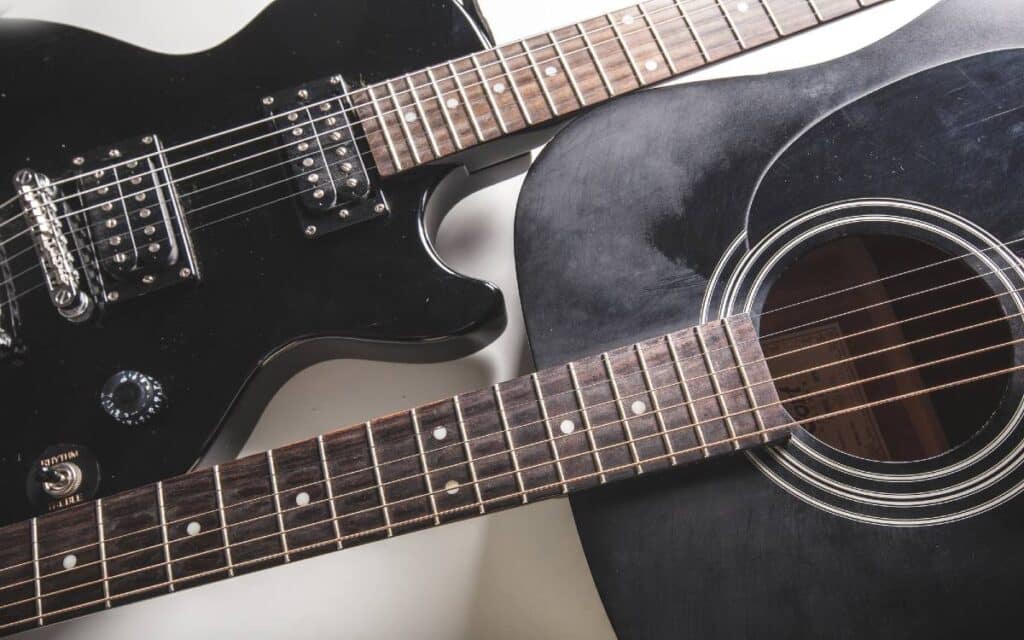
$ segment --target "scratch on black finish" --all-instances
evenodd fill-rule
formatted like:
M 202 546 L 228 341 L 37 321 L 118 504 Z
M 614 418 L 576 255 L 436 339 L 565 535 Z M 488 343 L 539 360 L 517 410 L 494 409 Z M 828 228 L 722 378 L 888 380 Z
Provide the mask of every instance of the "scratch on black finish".
M 286 202 L 200 230 L 193 235 L 205 279 L 198 286 L 181 285 L 111 309 L 100 325 L 73 326 L 58 318 L 42 289 L 22 299 L 23 337 L 29 348 L 23 361 L 0 363 L 0 421 L 5 429 L 0 454 L 0 486 L 19 488 L 1 501 L 0 523 L 31 516 L 21 491 L 30 461 L 52 442 L 72 442 L 90 446 L 104 467 L 101 496 L 183 472 L 211 445 L 227 415 L 230 434 L 217 451 L 222 458 L 235 452 L 270 396 L 297 368 L 328 357 L 348 355 L 403 360 L 439 360 L 469 353 L 491 340 L 504 326 L 503 298 L 492 285 L 460 276 L 440 263 L 421 224 L 425 206 L 447 167 L 427 167 L 384 184 L 392 206 L 391 215 L 312 242 L 297 232 L 294 204 Z M 260 96 L 340 72 L 349 78 L 374 81 L 482 48 L 465 15 L 449 0 L 277 0 L 235 37 L 211 50 L 181 57 L 157 54 L 78 29 L 30 22 L 0 21 L 0 169 L 0 181 L 27 165 L 55 176 L 70 166 L 70 153 L 156 131 L 169 146 L 261 117 Z M 141 371 L 163 382 L 170 404 L 157 420 L 137 429 L 118 426 L 101 411 L 97 395 L 105 380 L 121 369 Z M 263 360 L 297 340 L 302 345 L 281 357 Z M 232 405 L 250 375 L 259 368 L 240 404 Z M 306 340 L 345 335 L 346 341 Z
M 946 0 L 904 30 L 845 59 L 795 71 L 646 92 L 592 112 L 564 130 L 538 160 L 522 191 L 516 229 L 518 276 L 532 349 L 540 367 L 662 332 L 668 325 L 697 322 L 708 278 L 729 243 L 745 230 L 756 239 L 785 218 L 821 204 L 852 197 L 904 197 L 947 207 L 984 226 L 1004 242 L 1020 236 L 1023 104 L 1020 51 L 960 62 L 889 89 L 838 114 L 800 139 L 803 132 L 845 105 L 915 73 L 984 52 L 1024 46 L 1024 18 L 1013 0 Z M 909 529 L 866 525 L 828 515 L 784 492 L 742 459 L 677 474 L 662 475 L 573 497 L 573 509 L 590 566 L 616 631 L 623 638 L 867 638 L 994 636 L 1016 627 L 1024 513 L 1019 500 L 959 524 Z

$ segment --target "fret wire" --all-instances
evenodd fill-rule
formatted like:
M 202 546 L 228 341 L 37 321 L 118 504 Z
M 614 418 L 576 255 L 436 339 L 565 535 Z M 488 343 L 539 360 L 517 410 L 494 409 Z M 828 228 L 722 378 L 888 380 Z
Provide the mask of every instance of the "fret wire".
M 166 573 L 170 592 L 174 592 L 175 588 L 167 528 L 167 524 L 165 512 L 165 504 L 162 480 L 157 483 L 157 492 L 159 516 L 161 529 L 161 536 L 166 566 Z
M 551 111 L 553 117 L 559 115 L 557 106 L 550 93 L 532 50 L 527 40 L 523 40 L 522 45 L 533 73 L 537 80 L 542 93 Z
M 504 436 L 507 443 L 515 472 L 515 477 L 521 492 L 524 491 L 525 487 L 520 469 L 516 448 L 513 443 L 502 400 L 499 385 L 493 385 L 493 391 L 496 402 Z M 527 497 L 524 493 L 522 497 L 523 504 L 527 504 Z
M 216 500 L 222 534 L 222 538 L 225 546 L 225 558 L 228 568 L 229 576 L 234 576 L 234 566 L 230 547 L 229 534 L 224 507 L 223 496 L 219 465 L 214 465 L 213 470 Z M 276 494 L 276 486 L 274 490 Z
M 824 17 L 819 8 L 815 0 L 806 0 L 812 9 L 818 22 L 824 22 Z
M 596 468 L 599 472 L 599 480 L 600 484 L 604 484 L 608 481 L 603 469 L 603 465 L 597 450 L 596 442 L 593 436 L 593 432 L 580 387 L 574 366 L 571 362 L 567 365 L 572 384 L 574 388 L 575 395 L 580 411 L 581 418 L 584 425 L 588 440 L 591 446 L 591 450 L 595 463 Z
M 410 409 L 410 415 L 414 429 L 415 437 L 425 480 L 428 491 L 429 500 L 434 516 L 434 521 L 436 525 L 441 524 L 433 488 L 426 456 L 421 438 L 422 434 L 419 423 L 419 420 L 415 408 Z
M 111 599 L 119 599 L 133 596 L 167 586 L 164 583 L 146 586 L 117 594 Z M 226 571 L 226 567 L 219 567 L 180 578 L 179 582 L 194 580 Z M 344 535 L 343 539 L 355 539 L 383 532 L 387 527 L 376 527 L 368 530 Z M 239 562 L 237 566 L 245 566 L 280 557 L 284 552 L 278 552 Z M 99 600 L 78 604 L 51 612 L 50 616 L 62 614 L 96 604 Z M 445 509 L 444 515 L 453 514 L 483 505 L 477 504 L 468 504 Z M 335 541 L 330 540 L 312 543 L 295 549 L 295 552 L 305 552 Z M 415 516 L 398 523 L 399 526 L 414 524 L 432 516 Z M 526 491 L 529 492 L 538 492 L 557 487 L 559 483 L 550 483 Z M 0 625 L 0 630 L 14 625 L 22 624 L 36 617 L 31 617 Z M 635 464 L 629 463 L 611 468 L 608 473 L 632 468 Z M 118 577 L 154 568 L 150 566 L 122 573 Z M 509 496 L 500 496 L 482 501 L 485 503 L 505 500 Z M 594 472 L 580 476 L 580 480 L 592 477 L 600 473 Z M 294 530 L 320 524 L 322 522 L 316 522 L 293 528 Z M 773 431 L 788 428 L 791 424 L 771 428 Z M 651 461 L 668 458 L 668 453 L 651 459 Z M 684 454 L 697 450 L 696 447 L 676 453 Z M 88 583 L 69 588 L 74 590 L 94 583 Z M 213 550 L 194 554 L 198 556 L 218 550 Z M 45 595 L 54 595 L 62 590 L 58 590 Z M 255 538 L 249 541 L 261 539 Z
M 419 115 L 421 125 L 424 130 L 433 153 L 435 157 L 439 157 L 443 155 L 441 152 L 426 115 L 425 110 L 418 94 L 418 88 L 412 82 L 410 75 L 407 74 L 404 78 L 407 86 L 409 87 L 409 91 L 412 95 L 415 108 Z
M 625 54 L 627 61 L 637 80 L 639 89 L 645 85 L 645 80 L 628 44 L 622 35 L 621 31 L 616 23 L 613 15 L 607 14 L 605 17 L 613 31 L 618 44 Z
M 338 540 L 338 550 L 342 549 L 340 526 L 338 520 L 332 483 L 327 460 L 323 435 L 318 435 L 317 440 L 319 453 L 326 493 L 328 500 L 335 535 Z
M 674 4 L 684 21 L 694 41 L 697 45 L 701 54 L 706 62 L 710 62 L 711 58 L 707 49 L 695 27 L 688 13 L 683 5 L 676 1 Z
M 727 320 L 722 323 L 727 342 L 729 346 L 731 353 L 737 364 L 736 368 L 740 378 L 758 430 L 762 432 L 761 437 L 764 443 L 768 442 L 767 434 L 763 433 L 765 427 L 757 401 L 753 394 L 751 384 L 748 376 L 740 353 L 736 346 L 736 341 L 730 324 Z
M 670 334 L 665 339 L 683 394 L 684 399 L 691 422 L 694 427 L 705 458 L 710 457 L 710 454 L 702 425 L 697 415 L 693 397 L 681 365 L 681 363 Z
M 643 2 L 636 5 L 647 26 L 652 33 L 656 43 L 667 63 L 673 75 L 677 75 L 679 72 L 674 61 L 657 28 L 657 24 L 651 20 L 650 16 L 645 7 Z
M 400 171 L 404 168 L 396 149 L 386 121 L 378 103 L 373 86 L 363 89 L 369 96 L 372 108 L 375 113 L 385 140 L 387 148 L 391 156 L 396 169 Z
M 547 35 L 555 50 L 556 54 L 562 64 L 563 68 L 565 68 L 567 77 L 575 93 L 581 108 L 587 106 L 586 100 L 573 72 L 570 64 L 567 59 L 559 41 L 551 31 Z
M 541 414 L 548 436 L 548 440 L 552 455 L 555 461 L 559 479 L 562 484 L 562 490 L 563 494 L 568 494 L 569 490 L 566 481 L 561 459 L 558 452 L 553 431 L 550 424 L 549 417 L 541 387 L 537 374 L 534 373 L 530 375 L 537 398 Z
M 525 120 L 528 125 L 533 125 L 534 121 L 521 94 L 517 84 L 504 55 L 500 47 L 496 47 L 494 50 L 516 100 Z
M 192 554 L 179 559 L 181 561 L 220 551 L 219 547 Z M 160 565 L 152 565 L 145 567 L 126 571 L 118 574 L 114 577 L 121 577 L 137 573 Z M 56 590 L 48 593 L 48 596 L 80 588 L 89 584 L 95 584 L 99 581 Z M 252 542 L 278 536 L 278 533 L 271 533 L 249 539 L 245 542 Z M 366 509 L 339 516 L 339 518 L 351 517 L 362 513 L 366 513 L 377 508 L 376 507 Z M 322 523 L 322 521 L 318 521 L 291 528 L 287 531 L 294 531 L 317 525 Z M 537 491 L 548 488 L 557 487 L 558 483 L 554 483 L 543 487 L 528 489 L 523 488 L 526 493 Z M 795 422 L 792 422 L 765 430 L 767 431 L 776 431 L 791 426 L 800 424 Z M 613 449 L 622 445 L 618 443 L 598 448 L 595 448 L 594 452 Z M 727 442 L 735 442 L 740 436 L 723 438 L 714 444 L 723 444 Z M 243 524 L 247 522 L 252 522 L 263 518 L 272 516 L 274 514 L 265 514 L 235 524 Z M 625 465 L 614 467 L 611 471 L 631 468 L 637 464 L 632 462 Z M 528 467 L 527 470 L 537 469 L 545 466 L 551 463 L 544 462 Z M 147 549 L 156 548 L 151 546 L 133 551 L 116 557 L 127 556 Z M 422 516 L 398 523 L 399 525 L 417 521 L 429 516 Z M 421 496 L 412 496 L 398 501 L 396 504 L 410 500 L 417 499 L 421 499 Z M 360 534 L 349 534 L 343 537 L 348 538 L 357 537 L 360 535 L 366 535 L 370 532 L 365 531 Z M 490 499 L 484 502 L 506 499 L 509 496 L 505 495 Z M 650 461 L 659 460 L 670 456 L 665 454 L 650 459 Z M 672 430 L 674 431 L 693 428 L 693 425 L 687 425 Z M 504 472 L 493 477 L 495 478 L 507 476 L 514 472 Z M 582 479 L 598 475 L 598 473 L 590 473 L 577 479 Z M 686 453 L 698 450 L 699 447 L 685 450 L 677 453 Z M 577 457 L 591 454 L 591 452 L 575 454 L 569 457 Z M 273 554 L 263 558 L 276 557 L 282 555 L 283 551 L 281 553 Z M 238 566 L 242 566 L 253 561 L 238 562 Z M 187 576 L 182 578 L 176 579 L 180 582 L 194 576 Z M 652 434 L 641 438 L 644 439 L 657 436 L 659 434 Z M 855 410 L 859 410 L 863 407 L 856 407 L 858 408 L 840 411 L 847 412 Z M 595 426 L 609 426 L 615 423 L 613 422 Z M 736 415 L 752 411 L 748 409 L 737 413 Z M 448 509 L 441 513 L 445 514 L 453 511 L 453 509 Z M 781 404 L 780 400 L 772 404 Z M 370 530 L 374 532 L 382 528 Z M 741 436 L 745 438 L 752 434 Z M 712 420 L 718 420 L 721 418 L 715 418 Z M 226 570 L 226 567 L 218 570 Z M 89 565 L 82 565 L 80 568 Z M 2 606 L 12 606 L 10 604 Z M 297 509 L 302 507 L 295 507 Z
M 685 382 L 685 378 L 683 376 L 679 367 L 679 359 L 674 347 L 671 343 L 668 336 L 666 336 L 666 340 L 673 356 L 674 363 L 678 374 L 681 379 Z M 686 406 L 690 407 L 695 401 L 689 393 L 688 388 L 684 390 L 686 394 L 686 401 L 681 405 L 676 406 Z M 254 498 L 247 501 L 243 501 L 239 503 L 232 505 L 232 507 L 236 507 L 246 502 L 250 502 L 254 500 L 258 500 L 263 498 Z M 461 409 L 457 413 L 459 422 L 463 420 L 461 416 Z M 714 396 L 707 396 L 707 397 L 695 399 L 698 400 L 710 399 Z M 696 420 L 696 418 L 694 415 L 694 420 L 699 426 L 700 422 Z M 687 359 L 698 358 L 701 356 L 695 356 Z M 464 439 L 468 438 L 467 437 L 464 431 L 463 432 Z M 85 545 L 79 548 L 85 548 L 91 545 Z M 334 477 L 341 477 L 347 474 L 339 474 L 339 476 Z M 464 425 L 459 424 L 460 429 L 462 429 Z M 468 440 L 462 444 L 468 445 Z M 707 374 L 700 377 L 709 377 Z M 516 425 L 519 427 L 525 426 L 527 425 Z M 178 521 L 182 522 L 186 519 L 181 519 Z M 213 511 L 205 512 L 206 513 L 213 513 Z M 643 395 L 643 393 L 639 394 L 633 394 L 636 395 Z M 728 391 L 734 391 L 732 388 Z M 499 454 L 490 454 L 493 455 L 501 455 Z M 314 483 L 310 483 L 310 487 Z M 666 387 L 658 387 L 661 388 L 668 388 Z M 604 425 L 596 425 L 599 426 L 606 426 Z M 117 537 L 124 537 L 124 535 Z M 757 383 L 760 384 L 766 384 L 764 383 Z M 670 365 L 664 365 L 667 366 L 672 366 Z M 571 392 L 565 392 L 568 393 L 573 393 Z M 670 408 L 675 408 L 673 407 L 667 407 Z M 728 347 L 723 347 L 724 349 Z M 472 472 L 472 466 L 471 469 Z
M 786 33 L 778 20 L 774 10 L 771 6 L 769 0 L 761 0 L 761 3 L 765 10 L 775 30 L 780 37 L 785 37 Z
M 97 498 L 96 502 L 95 513 L 97 522 L 99 555 L 99 559 L 101 568 L 102 586 L 105 604 L 105 608 L 111 608 L 108 574 L 106 555 L 104 525 L 103 519 L 102 502 L 102 498 Z
M 654 409 L 655 417 L 663 437 L 663 441 L 667 452 L 674 453 L 674 449 L 662 414 L 662 411 L 656 390 L 653 389 L 653 385 L 646 359 L 641 346 L 638 342 L 634 347 L 640 364 L 645 386 L 649 393 Z M 677 460 L 674 455 L 670 458 L 670 462 L 673 466 L 677 464 Z
M 412 134 L 405 117 L 405 113 L 399 103 L 391 81 L 385 82 L 393 106 L 393 112 L 398 122 L 407 142 L 407 146 L 411 150 L 413 159 L 416 164 L 421 164 L 422 160 L 416 145 L 416 141 Z
M 386 525 L 387 537 L 393 537 L 393 531 L 383 482 L 382 482 L 372 429 L 371 421 L 366 421 L 365 426 L 367 432 L 372 464 L 381 503 L 381 508 L 383 512 Z
M 485 514 L 485 509 L 471 449 L 469 442 L 469 438 L 467 433 L 458 396 L 453 396 L 453 403 L 459 429 L 463 442 L 463 446 L 467 459 L 467 464 L 477 498 L 480 503 L 480 511 L 481 515 Z
M 477 136 L 479 143 L 487 140 L 478 121 L 475 112 L 472 107 L 472 103 L 469 99 L 462 82 L 458 71 L 451 61 L 446 64 L 452 73 L 452 78 L 463 101 L 464 108 L 469 116 L 470 122 Z
M 719 384 L 714 367 L 709 355 L 709 351 L 699 326 L 694 330 L 697 340 L 698 347 L 701 352 L 705 366 L 709 374 L 709 381 L 715 395 L 716 401 L 723 415 L 723 419 L 731 437 L 736 437 L 736 432 Z M 732 446 L 738 449 L 738 442 L 734 441 Z
M 616 95 L 614 88 L 610 81 L 608 76 L 586 29 L 582 23 L 576 23 L 575 26 L 580 33 L 586 46 L 586 50 L 593 61 L 601 79 L 606 88 L 610 98 Z
M 730 29 L 734 35 L 741 49 L 746 49 L 748 48 L 731 15 L 727 8 L 722 4 L 721 0 L 715 0 L 716 4 L 719 8 L 727 23 Z
M 285 563 L 290 562 L 290 554 L 286 534 L 286 529 L 284 524 L 282 510 L 280 502 L 280 494 L 278 488 L 272 450 L 268 450 L 266 454 L 267 465 L 270 472 L 271 489 L 273 494 L 273 500 L 275 508 L 284 558 Z
M 446 123 L 454 141 L 454 145 L 458 151 L 464 148 L 460 138 L 461 137 L 452 119 L 442 92 L 432 72 L 432 68 L 428 67 L 425 71 L 435 94 L 439 109 Z
M 637 465 L 637 471 L 638 475 L 643 473 L 642 463 L 637 451 L 633 434 L 628 420 L 626 411 L 621 399 L 621 396 L 607 352 L 601 354 L 601 358 L 603 362 L 613 394 L 615 402 L 625 434 L 627 438 L 629 450 L 634 461 Z
M 509 130 L 499 107 L 493 95 L 490 87 L 490 83 L 475 55 L 469 55 L 474 67 L 476 73 L 480 80 L 480 84 L 492 109 L 492 111 L 502 133 L 508 134 Z
M 33 517 L 31 521 L 31 540 L 34 571 L 35 597 L 37 616 L 37 624 L 41 627 L 44 623 L 41 584 L 41 574 L 39 560 L 39 552 L 37 522 L 37 518 Z

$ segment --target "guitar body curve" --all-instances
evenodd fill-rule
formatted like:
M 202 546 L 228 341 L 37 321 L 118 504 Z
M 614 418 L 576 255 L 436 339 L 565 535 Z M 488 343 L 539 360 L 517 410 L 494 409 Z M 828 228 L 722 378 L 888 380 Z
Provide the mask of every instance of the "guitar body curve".
M 563 130 L 532 169 L 521 194 L 516 231 L 518 275 L 529 337 L 538 366 L 544 367 L 668 330 L 745 311 L 757 315 L 766 297 L 763 284 L 783 272 L 789 258 L 779 247 L 796 247 L 817 232 L 819 239 L 862 233 L 915 238 L 955 255 L 989 242 L 981 251 L 1005 252 L 1009 292 L 1020 288 L 1020 248 L 1013 244 L 1024 230 L 1019 217 L 1024 94 L 1015 85 L 1024 57 L 1024 22 L 1012 1 L 946 0 L 900 32 L 843 60 L 758 78 L 739 78 L 649 92 L 597 109 Z M 934 637 L 1004 633 L 1016 623 L 1014 589 L 1024 562 L 1018 542 L 1024 530 L 1024 505 L 1021 501 L 1019 377 L 1007 381 L 1006 399 L 975 437 L 941 455 L 914 462 L 870 462 L 825 446 L 801 430 L 775 453 L 753 454 L 678 474 L 662 474 L 572 497 L 573 509 L 590 568 L 619 637 Z M 970 404 L 976 397 L 963 390 L 959 403 Z M 1010 322 L 1011 335 L 1020 336 L 1019 322 Z
M 299 368 L 330 357 L 361 357 L 405 361 L 435 361 L 467 355 L 491 341 L 505 326 L 504 298 L 493 285 L 453 273 L 433 250 L 424 220 L 436 191 L 453 168 L 432 165 L 383 182 L 391 211 L 379 219 L 315 240 L 304 239 L 295 204 L 285 199 L 196 231 L 192 237 L 203 280 L 154 292 L 103 314 L 102 321 L 73 325 L 58 316 L 43 288 L 19 298 L 21 353 L 0 362 L 0 411 L 6 434 L 0 452 L 0 523 L 14 522 L 39 512 L 26 501 L 26 480 L 37 457 L 52 444 L 85 446 L 100 462 L 100 497 L 189 470 L 198 462 L 233 458 L 273 392 Z M 26 164 L 56 177 L 70 166 L 71 156 L 107 144 L 157 132 L 168 146 L 218 131 L 234 122 L 262 119 L 261 97 L 340 72 L 353 83 L 373 81 L 485 47 L 473 12 L 450 0 L 405 0 L 326 2 L 319 0 L 277 0 L 237 34 L 214 49 L 188 55 L 162 55 L 72 27 L 22 21 L 0 21 L 0 101 L 4 116 L 0 162 L 6 180 Z M 118 424 L 100 406 L 103 384 L 120 371 L 138 371 L 160 382 L 167 400 L 163 411 L 140 427 Z M 36 282 L 29 277 L 19 291 Z

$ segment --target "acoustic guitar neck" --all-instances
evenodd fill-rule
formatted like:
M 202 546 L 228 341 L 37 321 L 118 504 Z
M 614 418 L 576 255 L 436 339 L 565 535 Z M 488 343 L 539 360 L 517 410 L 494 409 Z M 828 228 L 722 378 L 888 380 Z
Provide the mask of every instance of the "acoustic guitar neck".
M 8 633 L 393 536 L 785 440 L 793 423 L 780 404 L 750 319 L 743 315 L 666 335 L 347 428 L 329 434 L 66 509 L 0 529 L 0 633 Z

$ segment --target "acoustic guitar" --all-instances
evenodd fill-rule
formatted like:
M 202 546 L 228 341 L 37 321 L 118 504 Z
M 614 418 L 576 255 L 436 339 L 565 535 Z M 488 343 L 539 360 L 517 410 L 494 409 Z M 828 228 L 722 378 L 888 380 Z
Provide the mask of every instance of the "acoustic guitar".
M 661 474 L 571 498 L 588 563 L 613 625 L 620 638 L 695 637 L 925 638 L 1014 636 L 1024 530 L 1024 431 L 1022 289 L 1024 285 L 1024 179 L 1024 21 L 1018 1 L 945 0 L 891 36 L 841 60 L 763 77 L 729 79 L 644 93 L 591 112 L 561 132 L 533 167 L 520 197 L 516 231 L 518 276 L 530 342 L 540 367 L 688 325 L 749 313 L 785 410 L 799 424 L 789 441 L 685 474 Z

